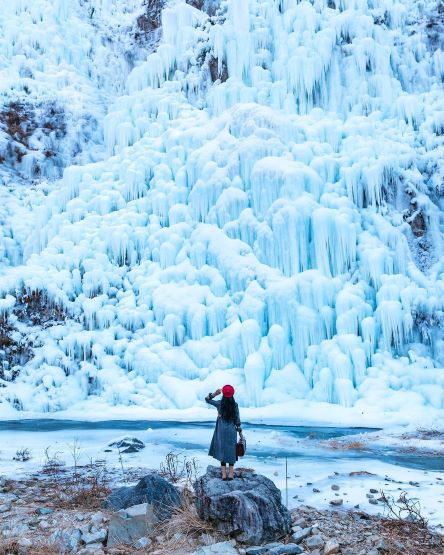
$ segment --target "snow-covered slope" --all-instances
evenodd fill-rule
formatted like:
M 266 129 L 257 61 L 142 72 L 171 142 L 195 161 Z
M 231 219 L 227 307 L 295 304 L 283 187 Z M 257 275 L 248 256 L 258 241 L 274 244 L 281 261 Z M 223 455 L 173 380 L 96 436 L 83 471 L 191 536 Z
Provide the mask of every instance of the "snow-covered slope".
M 38 107 L 46 96 L 66 102 L 70 126 L 56 149 L 66 168 L 60 181 L 48 170 L 31 191 L 16 196 L 17 171 L 7 168 L 14 201 L 4 215 L 0 309 L 3 323 L 0 341 L 4 354 L 0 399 L 20 409 L 51 411 L 69 408 L 88 399 L 91 413 L 97 396 L 110 405 L 138 405 L 160 409 L 193 407 L 210 388 L 232 381 L 242 406 L 259 407 L 298 399 L 396 411 L 403 407 L 444 407 L 443 275 L 444 187 L 444 55 L 440 41 L 444 7 L 441 1 L 385 0 L 227 0 L 220 3 L 168 1 L 161 15 L 161 35 L 148 11 L 160 8 L 157 2 L 127 2 L 123 13 L 118 0 L 79 1 L 11 0 L 0 24 L 8 30 L 0 48 L 8 88 L 28 89 Z M 151 37 L 141 47 L 131 30 L 136 22 Z M 95 118 L 94 132 L 78 123 L 86 112 Z M 21 73 L 22 66 L 39 75 L 33 78 Z M 29 161 L 20 170 L 32 178 Z M 49 20 L 55 31 L 46 33 Z

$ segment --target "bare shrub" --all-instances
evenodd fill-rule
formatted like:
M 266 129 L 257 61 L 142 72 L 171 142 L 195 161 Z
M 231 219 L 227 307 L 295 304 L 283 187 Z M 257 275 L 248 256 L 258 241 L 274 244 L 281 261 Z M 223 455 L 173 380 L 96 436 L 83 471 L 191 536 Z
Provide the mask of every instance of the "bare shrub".
M 160 470 L 159 474 L 166 479 L 175 484 L 182 483 L 186 487 L 190 487 L 192 483 L 196 480 L 200 469 L 196 458 L 189 459 L 185 456 L 183 456 L 179 453 L 173 451 L 166 454 L 165 461 L 160 464 Z
M 381 490 L 381 499 L 383 503 L 388 517 L 400 520 L 406 520 L 410 522 L 413 522 L 423 527 L 427 528 L 427 520 L 421 513 L 421 506 L 419 500 L 413 499 L 407 497 L 407 492 L 403 491 L 400 494 L 397 501 L 393 496 L 385 494 L 385 492 Z
M 42 471 L 44 474 L 48 474 L 53 476 L 57 476 L 64 471 L 65 462 L 61 460 L 60 456 L 60 452 L 55 452 L 51 454 L 50 447 L 49 445 L 45 450 L 45 460 Z
M 105 461 L 101 460 L 90 460 L 89 464 L 82 466 L 78 464 L 78 446 L 76 442 L 72 448 L 75 465 L 73 472 L 65 468 L 65 462 L 61 460 L 58 451 L 51 455 L 49 446 L 45 451 L 46 459 L 42 471 L 49 476 L 45 487 L 58 508 L 78 508 L 91 509 L 100 508 L 103 501 L 111 492 L 109 479 Z
M 31 453 L 29 449 L 24 447 L 22 448 L 17 450 L 15 455 L 13 458 L 13 460 L 21 462 L 26 462 L 30 460 L 31 458 Z

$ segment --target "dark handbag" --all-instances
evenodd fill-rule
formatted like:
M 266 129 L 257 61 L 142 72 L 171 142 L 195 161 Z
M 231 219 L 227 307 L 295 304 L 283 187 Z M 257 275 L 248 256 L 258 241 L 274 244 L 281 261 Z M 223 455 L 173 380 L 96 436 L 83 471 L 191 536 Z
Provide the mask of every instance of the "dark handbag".
M 240 437 L 236 445 L 236 453 L 237 457 L 242 457 L 245 455 L 246 449 L 246 441 L 243 435 L 241 434 L 240 433 Z

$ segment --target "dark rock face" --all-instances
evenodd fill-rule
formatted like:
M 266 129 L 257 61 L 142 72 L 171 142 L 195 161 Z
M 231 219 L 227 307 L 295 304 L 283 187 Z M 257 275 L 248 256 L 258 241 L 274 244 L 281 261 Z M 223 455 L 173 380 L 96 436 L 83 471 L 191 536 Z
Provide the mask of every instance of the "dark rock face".
M 180 506 L 180 498 L 177 489 L 167 481 L 153 472 L 141 479 L 136 486 L 119 488 L 110 494 L 103 504 L 104 508 L 117 510 L 124 509 L 140 504 L 147 503 L 152 506 L 153 513 L 158 520 L 165 520 L 171 517 L 174 508 Z
M 145 448 L 145 444 L 140 440 L 136 438 L 126 437 L 121 440 L 109 444 L 110 447 L 116 447 L 123 453 L 135 453 L 140 451 Z
M 194 485 L 197 498 L 197 509 L 200 517 L 215 524 L 220 532 L 234 536 L 240 541 L 251 544 L 275 540 L 287 534 L 291 525 L 290 513 L 282 503 L 280 491 L 270 479 L 250 471 L 239 472 L 233 481 L 222 481 L 219 468 L 209 466 L 205 475 L 199 478 Z

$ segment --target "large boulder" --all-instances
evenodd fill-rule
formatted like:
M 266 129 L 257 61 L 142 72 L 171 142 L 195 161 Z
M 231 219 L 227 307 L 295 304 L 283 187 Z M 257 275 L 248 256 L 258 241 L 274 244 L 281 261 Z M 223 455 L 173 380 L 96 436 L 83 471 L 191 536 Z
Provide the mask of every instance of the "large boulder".
M 111 493 L 105 501 L 103 506 L 108 509 L 118 510 L 145 503 L 149 504 L 155 518 L 159 521 L 165 520 L 170 518 L 175 508 L 180 505 L 180 497 L 177 489 L 166 480 L 154 472 L 145 476 L 138 482 L 136 486 L 119 488 Z
M 214 524 L 221 533 L 232 536 L 238 540 L 250 544 L 256 544 L 275 540 L 287 534 L 291 526 L 291 515 L 281 501 L 281 493 L 272 481 L 264 476 L 250 471 L 243 471 L 231 481 L 223 481 L 220 476 L 220 468 L 209 466 L 206 473 L 197 480 L 194 485 L 198 513 L 201 518 Z

